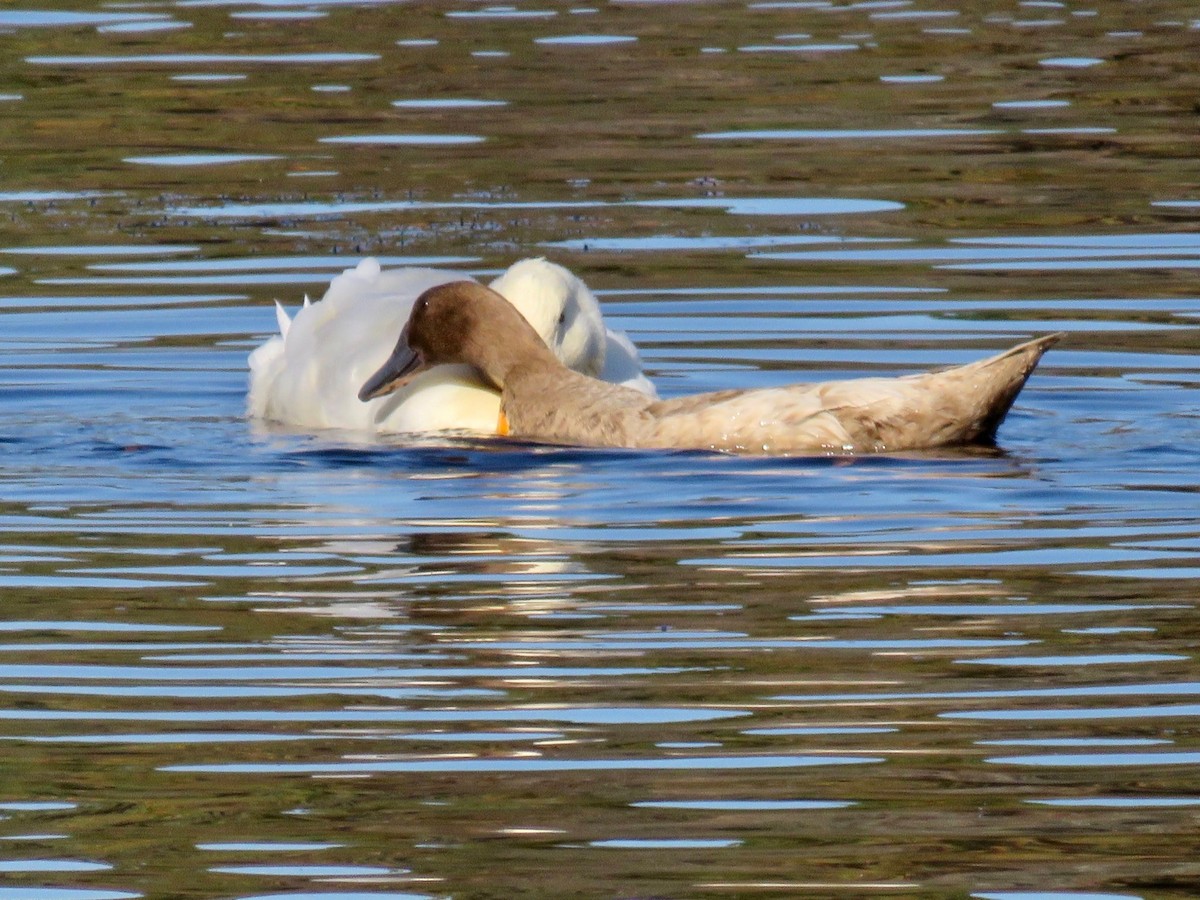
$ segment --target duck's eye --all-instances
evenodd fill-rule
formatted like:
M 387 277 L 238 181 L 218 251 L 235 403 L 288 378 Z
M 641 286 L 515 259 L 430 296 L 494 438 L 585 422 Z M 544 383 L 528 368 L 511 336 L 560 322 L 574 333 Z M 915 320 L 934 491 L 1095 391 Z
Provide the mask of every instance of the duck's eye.
M 566 314 L 565 310 L 560 313 L 558 320 L 558 325 L 564 325 L 566 318 Z

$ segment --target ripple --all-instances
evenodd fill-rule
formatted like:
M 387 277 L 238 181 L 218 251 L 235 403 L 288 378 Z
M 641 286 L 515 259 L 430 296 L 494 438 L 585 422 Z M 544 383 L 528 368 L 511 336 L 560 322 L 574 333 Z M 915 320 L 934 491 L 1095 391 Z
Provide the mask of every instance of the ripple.
M 326 723 L 353 724 L 508 721 L 525 725 L 531 722 L 559 722 L 580 725 L 658 725 L 713 721 L 746 716 L 742 710 L 662 707 L 565 707 L 555 708 L 413 710 L 384 708 L 317 711 L 242 710 L 114 711 L 79 711 L 12 709 L 0 709 L 0 721 L 117 721 L 190 723 L 203 722 L 236 723 Z
M 1107 635 L 1130 633 L 1142 633 L 1147 634 L 1155 632 L 1156 628 L 1139 626 L 1114 626 L 1110 627 L 1102 626 L 1091 627 L 1075 629 L 1063 629 L 1063 633 L 1074 634 Z
M 323 52 L 319 53 L 238 54 L 200 53 L 170 53 L 121 55 L 85 55 L 29 56 L 24 61 L 33 65 L 91 66 L 160 64 L 171 65 L 244 64 L 340 64 L 375 61 L 381 58 L 377 53 Z
M 945 718 L 1008 721 L 1074 721 L 1166 717 L 1200 717 L 1200 704 L 1175 704 L 1173 705 L 1129 707 L 1111 707 L 1091 709 L 990 710 L 945 712 L 938 715 Z
M 481 688 L 446 688 L 430 687 L 386 688 L 366 686 L 300 687 L 221 685 L 207 684 L 203 686 L 175 685 L 88 685 L 62 682 L 51 685 L 44 684 L 0 684 L 0 692 L 74 695 L 79 696 L 196 699 L 232 699 L 359 695 L 395 701 L 423 699 L 459 700 L 466 699 L 494 699 L 503 695 L 503 691 Z
M 1169 740 L 1145 738 L 1061 738 L 982 740 L 974 742 L 982 746 L 1021 746 L 1066 747 L 1102 747 L 1125 746 L 1150 746 L 1173 743 Z
M 49 631 L 137 633 L 166 633 L 211 632 L 222 631 L 222 626 L 188 625 L 173 625 L 157 623 L 135 623 L 103 621 L 53 620 L 15 620 L 13 621 L 0 621 L 0 632 L 34 631 L 38 632 Z
M 589 846 L 598 848 L 621 849 L 719 849 L 739 846 L 744 842 L 736 839 L 606 839 L 587 842 Z
M 32 833 L 28 834 L 13 834 L 0 836 L 0 840 L 7 841 L 17 841 L 40 842 L 69 839 L 70 835 L 62 833 Z
M 917 692 L 908 693 L 904 692 L 801 694 L 780 695 L 772 699 L 795 701 L 799 700 L 818 701 L 879 701 L 953 699 L 993 699 L 1138 696 L 1200 696 L 1200 681 L 1140 684 L 1124 684 L 1093 686 L 1067 686 L 1047 688 L 1018 688 L 1003 690 Z M 978 713 L 944 713 L 948 717 L 971 717 Z M 1026 711 L 1010 711 L 1000 711 L 1001 715 L 1023 715 Z
M 233 73 L 184 73 L 170 76 L 170 80 L 178 82 L 199 83 L 221 83 L 243 81 L 249 77 L 245 74 Z
M 128 12 L 124 13 L 99 13 L 34 10 L 23 11 L 15 10 L 0 10 L 0 27 L 7 28 L 38 27 L 69 27 L 110 25 L 120 23 L 168 21 L 169 16 L 162 14 Z
M 63 678 L 148 681 L 230 681 L 298 679 L 317 680 L 371 678 L 394 678 L 505 677 L 515 678 L 576 677 L 611 675 L 619 677 L 685 670 L 629 667 L 623 668 L 541 666 L 459 667 L 422 666 L 413 668 L 292 666 L 191 667 L 98 665 L 86 664 L 0 664 L 0 678 L 24 679 L 59 679 Z M 1011 645 L 1001 641 L 999 646 Z
M 885 212 L 904 209 L 904 204 L 893 201 L 841 198 L 778 197 L 774 198 L 721 198 L 636 201 L 621 205 L 694 209 L 724 209 L 732 215 L 781 215 L 798 216 Z
M 1090 57 L 1057 57 L 1040 60 L 1040 66 L 1055 68 L 1089 68 L 1104 63 L 1105 59 Z
M 1026 135 L 1040 135 L 1053 136 L 1057 135 L 1068 136 L 1087 136 L 1115 134 L 1118 129 L 1110 127 L 1080 126 L 1076 127 L 1032 128 L 1022 128 L 1020 133 Z
M 537 38 L 533 42 L 540 45 L 555 46 L 585 47 L 594 46 L 606 46 L 632 43 L 637 41 L 637 37 L 622 35 L 565 35 Z
M 435 900 L 431 895 L 402 892 L 357 891 L 347 892 L 315 892 L 307 890 L 299 893 L 241 896 L 236 900 Z M 64 898 L 64 900 L 72 900 L 72 898 Z M 5 899 L 0 895 L 0 900 Z
M 797 53 L 822 53 L 841 52 L 861 49 L 860 45 L 856 43 L 815 43 L 811 44 L 785 44 L 747 45 L 738 47 L 739 52 L 750 53 L 772 53 L 776 52 Z
M 195 845 L 197 849 L 205 851 L 222 852 L 296 852 L 315 851 L 340 848 L 346 845 L 340 843 L 322 842 L 224 842 L 220 843 L 201 843 Z
M 0 202 L 16 202 L 31 203 L 97 199 L 118 196 L 110 192 L 86 191 L 71 192 L 67 191 L 13 191 L 11 192 L 0 192 Z
M 851 801 L 752 799 L 745 800 L 729 799 L 706 799 L 702 800 L 640 801 L 629 804 L 637 808 L 654 808 L 692 810 L 737 811 L 777 811 L 800 810 L 841 809 L 857 805 Z
M 992 104 L 993 107 L 999 109 L 1044 109 L 1070 107 L 1070 101 L 1064 100 L 1056 100 L 1044 99 L 1042 100 L 997 101 Z
M 167 154 L 126 157 L 122 160 L 127 163 L 157 166 L 200 166 L 223 165 L 251 162 L 258 162 L 282 159 L 282 156 L 265 154 L 213 153 Z
M 690 237 L 670 235 L 655 235 L 643 237 L 619 238 L 586 238 L 543 242 L 542 246 L 578 251 L 609 252 L 660 252 L 669 251 L 692 252 L 738 250 L 762 247 L 825 244 L 867 243 L 885 239 L 877 239 L 800 235 L 754 235 Z
M 899 729 L 892 727 L 861 727 L 839 726 L 796 726 L 792 727 L 771 727 L 743 729 L 741 734 L 764 736 L 787 736 L 852 735 L 895 733 Z
M 555 17 L 558 13 L 553 10 L 521 9 L 511 6 L 494 6 L 473 10 L 462 10 L 450 11 L 445 14 L 447 18 L 470 19 L 542 19 Z
M 1095 249 L 1108 248 L 1190 249 L 1200 251 L 1200 234 L 1187 232 L 1135 232 L 1119 234 L 1061 235 L 1043 235 L 1035 236 L 1013 235 L 951 239 L 948 243 L 970 245 L 1036 247 L 1057 247 Z
M 985 639 L 963 638 L 887 639 L 775 638 L 742 638 L 675 635 L 669 631 L 640 638 L 614 635 L 599 636 L 592 639 L 527 640 L 523 641 L 447 641 L 447 646 L 463 648 L 479 646 L 495 650 L 557 652 L 653 650 L 681 649 L 686 650 L 745 650 L 749 649 L 790 650 L 828 649 L 845 650 L 952 650 L 1026 646 L 1033 641 L 1007 638 Z
M 260 10 L 258 11 L 237 11 L 230 13 L 230 18 L 234 19 L 266 21 L 294 21 L 320 19 L 328 16 L 327 12 L 315 10 Z
M 1024 801 L 1031 804 L 1067 808 L 1073 807 L 1080 808 L 1171 808 L 1200 806 L 1200 797 L 1087 797 L 1079 798 L 1032 799 Z
M 0 253 L 28 255 L 75 256 L 99 256 L 103 257 L 120 256 L 163 255 L 170 254 L 193 253 L 202 249 L 197 245 L 173 245 L 161 244 L 139 245 L 92 245 L 62 245 L 0 248 Z
M 910 74 L 908 75 L 886 75 L 880 76 L 880 81 L 884 83 L 893 84 L 920 84 L 935 83 L 944 81 L 944 76 L 933 74 Z
M 1183 257 L 1166 257 L 1148 258 L 1138 257 L 1115 259 L 1110 258 L 1086 259 L 1055 259 L 1048 261 L 1001 261 L 985 263 L 974 263 L 939 265 L 938 269 L 968 271 L 1036 271 L 1125 270 L 1130 271 L 1150 269 L 1190 269 L 1200 267 L 1200 259 Z
M 143 588 L 194 587 L 203 586 L 204 582 L 199 582 L 179 579 L 140 579 L 94 576 L 38 575 L 14 575 L 0 574 L 0 585 L 25 588 L 86 588 L 122 590 Z
M 909 128 L 905 129 L 779 129 L 731 131 L 698 133 L 695 137 L 706 140 L 870 140 L 985 136 L 1005 133 L 999 129 L 933 129 Z
M 350 865 L 232 865 L 213 867 L 208 870 L 213 873 L 289 877 L 326 878 L 348 878 L 395 875 L 406 871 L 380 866 Z
M 390 736 L 394 739 L 431 742 L 498 742 L 555 740 L 563 738 L 564 734 L 560 732 L 539 731 L 517 732 L 433 732 L 398 734 Z
M 22 887 L 12 888 L 0 887 L 0 900 L 134 900 L 143 896 L 142 894 L 119 891 L 55 887 Z
M 788 197 L 723 197 L 719 198 L 688 198 L 630 201 L 584 201 L 576 202 L 530 201 L 496 202 L 474 201 L 445 202 L 427 201 L 323 201 L 272 203 L 231 203 L 219 206 L 192 206 L 165 209 L 167 216 L 198 217 L 205 219 L 345 216 L 360 213 L 448 210 L 512 211 L 517 210 L 587 210 L 628 207 L 692 209 L 721 209 L 733 215 L 765 215 L 790 216 L 835 215 L 904 210 L 904 204 L 892 201 L 840 198 Z
M 965 268 L 967 263 L 972 268 L 1010 268 L 1027 266 L 1055 268 L 1074 265 L 1091 266 L 1095 260 L 1097 265 L 1135 266 L 1145 262 L 1153 262 L 1155 266 L 1192 263 L 1200 248 L 1193 245 L 1123 246 L 1034 246 L 1022 244 L 1009 245 L 934 247 L 896 247 L 825 250 L 768 251 L 752 254 L 751 258 L 821 262 L 957 263 L 951 266 L 939 264 L 939 268 Z M 1154 254 L 1179 254 L 1179 260 L 1165 263 L 1162 259 L 1146 260 L 1141 258 Z M 1053 260 L 1049 264 L 1029 260 Z
M 1144 553 L 1157 560 L 1169 559 L 1169 555 L 1112 548 L 1092 547 L 1064 548 L 1057 547 L 1040 549 L 934 553 L 900 553 L 854 554 L 830 556 L 789 556 L 764 553 L 722 557 L 688 559 L 681 561 L 689 565 L 719 569 L 748 568 L 761 569 L 768 566 L 781 570 L 796 568 L 836 568 L 857 567 L 868 568 L 889 567 L 927 568 L 933 566 L 955 566 L 993 569 L 999 565 L 1076 565 L 1106 563 L 1125 563 L 1141 561 Z
M 1163 752 L 1072 754 L 1040 754 L 990 758 L 985 761 L 993 764 L 1050 767 L 1081 767 L 1094 768 L 1187 765 L 1192 766 L 1200 764 L 1200 752 L 1173 751 Z
M 920 20 L 954 18 L 961 14 L 956 10 L 896 10 L 894 11 L 884 11 L 871 13 L 869 18 L 873 20 Z
M 481 136 L 465 134 L 375 134 L 373 135 L 351 135 L 320 138 L 319 143 L 331 144 L 398 146 L 439 146 L 476 144 L 487 140 Z
M 255 733 L 215 732 L 198 732 L 194 733 L 153 733 L 57 735 L 49 736 L 14 736 L 10 735 L 0 736 L 0 740 L 47 744 L 118 744 L 139 745 L 200 744 L 213 745 L 225 743 L 256 743 L 279 742 L 319 739 L 322 735 L 294 735 L 265 732 Z
M 91 872 L 108 871 L 112 869 L 112 865 L 81 860 L 63 859 L 1 859 L 0 864 L 0 873 L 6 874 L 52 872 Z M 0 893 L 0 900 L 5 896 Z
M 234 763 L 170 765 L 159 767 L 160 771 L 187 773 L 232 774 L 353 774 L 434 772 L 441 773 L 543 773 L 605 771 L 748 770 L 871 764 L 884 762 L 884 758 L 865 756 L 798 756 L 732 756 L 597 759 L 533 759 L 529 758 L 471 759 L 426 759 L 382 760 L 366 762 L 296 763 Z
M 192 23 L 178 20 L 158 20 L 156 21 L 130 21 L 100 26 L 97 31 L 104 34 L 133 34 L 159 32 L 185 29 L 193 27 Z
M 1003 604 L 969 603 L 960 604 L 842 605 L 810 615 L 790 616 L 790 620 L 801 621 L 819 619 L 829 615 L 840 615 L 849 614 L 875 616 L 895 615 L 902 616 L 950 616 L 955 617 L 1033 615 L 1068 615 L 1132 611 L 1142 609 L 1149 610 L 1169 608 L 1161 605 L 1142 606 L 1134 604 L 1082 603 L 1009 603 Z
M 965 664 L 1026 667 L 1069 667 L 1099 665 L 1115 665 L 1179 661 L 1191 659 L 1187 655 L 1152 653 L 1115 653 L 1113 654 L 1083 654 L 1035 657 L 1008 657 L 960 659 L 954 662 Z
M 320 270 L 322 279 L 331 271 L 341 272 L 350 260 L 343 256 L 315 254 L 294 256 L 256 256 L 245 258 L 174 260 L 96 264 L 88 265 L 90 270 L 110 272 L 158 272 L 162 273 L 268 271 L 301 269 Z M 467 265 L 480 262 L 482 258 L 475 256 L 428 255 L 382 255 L 374 258 L 382 265 L 402 267 L 449 266 Z M 295 558 L 295 554 L 290 554 L 289 559 Z
M 441 98 L 439 99 L 409 99 L 392 101 L 392 105 L 399 108 L 420 110 L 427 109 L 469 109 L 507 106 L 509 101 L 462 98 Z

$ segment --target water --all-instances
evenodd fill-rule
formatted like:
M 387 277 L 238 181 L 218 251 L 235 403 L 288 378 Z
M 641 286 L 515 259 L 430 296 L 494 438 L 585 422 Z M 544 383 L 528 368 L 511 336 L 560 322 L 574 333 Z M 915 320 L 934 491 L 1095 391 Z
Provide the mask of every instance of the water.
M 967 4 L 772 2 L 675 7 L 194 0 L 145 9 L 87 1 L 66 12 L 22 0 L 0 14 L 0 398 L 0 900 L 125 898 L 676 897 L 1186 898 L 1200 894 L 1196 830 L 1200 719 L 1195 606 L 1200 560 L 1195 446 L 1200 438 L 1195 12 L 1187 2 Z M 917 370 L 969 360 L 1032 335 L 1066 329 L 1000 431 L 1000 448 L 856 459 L 763 459 L 552 448 L 458 440 L 371 444 L 347 434 L 300 434 L 244 421 L 245 355 L 275 328 L 274 298 L 292 309 L 363 255 L 487 276 L 525 255 L 552 255 L 595 287 L 612 324 L 631 333 L 663 394 Z

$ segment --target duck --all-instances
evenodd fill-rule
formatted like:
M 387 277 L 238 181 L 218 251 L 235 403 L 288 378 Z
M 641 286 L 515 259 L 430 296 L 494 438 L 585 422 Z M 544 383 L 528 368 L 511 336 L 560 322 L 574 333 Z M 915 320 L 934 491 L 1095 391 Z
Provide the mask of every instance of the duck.
M 250 354 L 247 414 L 253 419 L 300 429 L 340 429 L 372 434 L 390 434 L 452 431 L 494 436 L 499 419 L 500 393 L 479 379 L 470 365 L 454 364 L 425 371 L 383 399 L 362 404 L 356 397 L 363 379 L 386 359 L 417 298 L 430 287 L 465 280 L 462 272 L 416 267 L 384 270 L 375 258 L 367 258 L 335 277 L 318 303 L 306 302 L 293 318 L 276 302 L 278 332 Z M 648 397 L 658 396 L 653 384 L 644 373 L 637 347 L 623 334 L 606 327 L 597 300 L 584 282 L 564 267 L 542 258 L 518 260 L 491 283 L 491 289 L 505 298 L 567 367 L 626 387 Z
M 662 400 L 570 370 L 559 361 L 534 330 L 500 295 L 475 282 L 455 282 L 431 288 L 417 299 L 391 356 L 362 385 L 358 397 L 369 402 L 399 389 L 434 366 L 470 366 L 477 378 L 501 394 L 498 433 L 528 441 L 591 447 L 696 450 L 758 455 L 847 454 L 907 451 L 989 442 L 1041 357 L 1062 335 L 1047 335 L 970 364 L 927 373 L 897 377 L 878 377 L 754 389 L 727 390 Z

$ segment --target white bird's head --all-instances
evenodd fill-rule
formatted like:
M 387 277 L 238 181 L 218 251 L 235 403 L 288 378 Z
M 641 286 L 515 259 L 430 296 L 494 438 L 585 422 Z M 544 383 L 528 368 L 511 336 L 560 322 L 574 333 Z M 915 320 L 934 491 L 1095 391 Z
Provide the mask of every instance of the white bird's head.
M 489 286 L 509 301 L 535 329 L 547 345 L 566 366 L 597 378 L 603 370 L 607 343 L 604 323 L 597 300 L 584 283 L 565 268 L 541 258 L 533 258 L 516 262 Z

